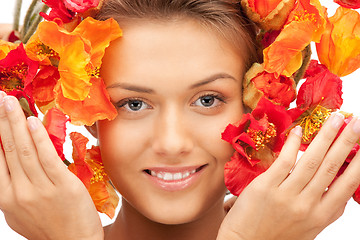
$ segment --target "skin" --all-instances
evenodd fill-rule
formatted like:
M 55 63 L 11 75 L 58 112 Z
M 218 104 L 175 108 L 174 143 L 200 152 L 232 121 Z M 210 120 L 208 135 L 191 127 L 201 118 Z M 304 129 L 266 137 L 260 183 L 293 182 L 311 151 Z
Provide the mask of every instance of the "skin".
M 105 65 L 118 64 L 117 71 L 106 77 L 107 85 L 121 81 L 146 87 L 156 88 L 156 94 L 142 94 L 151 106 L 135 118 L 119 107 L 119 117 L 112 122 L 101 121 L 92 130 L 99 138 L 106 168 L 114 183 L 124 196 L 123 208 L 113 225 L 106 230 L 106 239 L 208 239 L 215 238 L 224 214 L 222 200 L 225 189 L 222 180 L 211 180 L 220 178 L 220 169 L 232 153 L 231 147 L 218 139 L 223 128 L 230 122 L 236 121 L 241 114 L 241 91 L 237 92 L 242 74 L 240 67 L 234 63 L 238 57 L 230 47 L 210 31 L 201 31 L 199 26 L 190 21 L 183 21 L 177 24 L 171 22 L 160 24 L 149 23 L 146 29 L 134 25 L 123 33 L 129 32 L 129 38 L 133 37 L 132 41 L 114 43 L 104 60 Z M 296 129 L 291 132 L 279 157 L 272 166 L 249 185 L 235 202 L 221 225 L 217 239 L 262 240 L 314 239 L 319 232 L 341 215 L 346 203 L 360 183 L 360 154 L 356 155 L 347 169 L 326 191 L 349 152 L 360 136 L 360 120 L 354 118 L 335 142 L 333 142 L 343 119 L 333 114 L 296 164 L 295 163 L 300 143 L 301 130 Z M 67 170 L 57 155 L 41 122 L 32 116 L 26 120 L 16 98 L 0 93 L 0 136 L 4 148 L 0 150 L 0 206 L 10 227 L 28 239 L 105 239 L 99 218 L 89 196 L 80 180 Z M 148 184 L 143 169 L 159 164 L 166 165 L 195 164 L 208 163 L 201 176 L 201 180 L 185 190 L 169 194 Z M 220 79 L 190 91 L 187 87 L 205 78 L 215 70 L 227 71 L 233 74 L 238 83 L 232 86 L 226 103 L 210 110 L 198 104 L 198 92 L 225 91 L 235 80 Z M 139 93 L 115 87 L 108 90 L 115 104 L 122 98 L 139 97 Z M 201 55 L 202 48 L 209 49 Z M 153 47 L 146 49 L 146 42 Z M 137 71 L 133 72 L 134 66 L 138 66 Z M 149 125 L 144 127 L 139 122 Z M 204 55 L 212 54 L 211 58 Z
M 232 155 L 233 149 L 225 142 L 221 140 L 221 133 L 229 123 L 238 120 L 243 113 L 241 86 L 244 69 L 240 54 L 234 51 L 232 46 L 222 39 L 214 32 L 205 28 L 194 21 L 184 19 L 177 21 L 140 23 L 124 27 L 124 38 L 112 43 L 105 55 L 101 73 L 112 101 L 118 109 L 118 116 L 114 121 L 98 121 L 97 129 L 104 165 L 112 181 L 123 197 L 122 208 L 114 226 L 109 229 L 108 240 L 121 236 L 125 239 L 163 239 L 170 236 L 174 239 L 215 239 L 220 223 L 225 215 L 223 201 L 226 190 L 223 179 L 224 165 Z M 197 180 L 187 188 L 177 191 L 164 190 L 150 180 L 150 175 L 143 170 L 161 167 L 176 168 L 205 165 Z M 129 99 L 141 100 L 143 105 L 138 111 L 131 110 L 131 104 L 124 103 Z M 215 102 L 205 107 L 201 101 L 206 95 Z M 134 88 L 151 89 L 151 92 L 145 93 Z M 122 227 L 131 225 L 138 226 L 135 228 Z M 209 225 L 214 227 L 209 232 Z

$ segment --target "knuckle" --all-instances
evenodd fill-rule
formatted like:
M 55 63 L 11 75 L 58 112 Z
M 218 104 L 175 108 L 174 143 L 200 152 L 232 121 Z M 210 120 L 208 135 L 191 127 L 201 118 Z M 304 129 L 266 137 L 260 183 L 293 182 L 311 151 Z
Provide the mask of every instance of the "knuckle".
M 34 198 L 33 198 L 31 194 L 23 194 L 19 193 L 21 194 L 17 194 L 16 199 L 17 204 L 22 207 L 24 208 L 25 207 L 34 206 L 32 205 L 36 204 L 36 202 Z
M 31 157 L 33 153 L 33 149 L 32 146 L 28 145 L 23 145 L 20 149 L 20 155 L 26 157 Z
M 311 157 L 312 158 L 308 158 L 305 164 L 307 170 L 312 171 L 314 171 L 318 168 L 319 164 L 319 160 L 315 158 Z
M 308 218 L 311 209 L 309 205 L 310 204 L 302 203 L 300 204 L 295 204 L 293 205 L 291 213 L 295 218 L 296 219 L 300 221 L 305 220 Z
M 356 138 L 352 136 L 345 136 L 341 138 L 342 143 L 347 146 L 351 146 L 355 145 L 357 138 Z
M 349 179 L 349 181 L 347 183 L 346 187 L 349 191 L 350 192 L 352 193 L 356 191 L 356 190 L 359 186 L 360 183 L 359 178 L 360 177 L 356 177 Z
M 326 169 L 326 173 L 331 176 L 332 176 L 336 175 L 341 165 L 339 164 L 341 163 L 334 162 L 330 162 L 328 163 L 327 164 Z
M 4 151 L 10 153 L 14 152 L 16 151 L 16 147 L 15 142 L 11 139 L 3 139 L 2 142 Z

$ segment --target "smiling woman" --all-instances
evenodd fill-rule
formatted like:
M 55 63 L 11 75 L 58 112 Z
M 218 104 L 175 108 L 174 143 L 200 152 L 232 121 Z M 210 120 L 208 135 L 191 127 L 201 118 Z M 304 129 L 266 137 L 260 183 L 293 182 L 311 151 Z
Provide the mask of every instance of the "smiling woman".
M 120 5 L 115 8 L 110 4 L 104 4 L 96 18 L 103 20 L 113 17 L 121 26 L 124 36 L 113 41 L 107 49 L 103 58 L 100 73 L 117 116 L 112 121 L 100 120 L 87 128 L 98 139 L 104 167 L 99 167 L 89 182 L 96 184 L 100 179 L 109 177 L 123 199 L 121 210 L 113 224 L 105 228 L 105 239 L 215 239 L 225 215 L 223 201 L 226 190 L 224 182 L 224 166 L 234 153 L 233 147 L 219 137 L 229 123 L 237 122 L 245 111 L 242 101 L 242 83 L 245 72 L 256 57 L 255 50 L 251 42 L 251 25 L 238 24 L 238 10 L 232 1 L 183 1 L 107 0 Z M 332 147 L 329 138 L 334 137 L 343 120 L 335 114 L 330 118 L 334 125 L 326 124 L 324 131 L 319 133 L 313 149 L 308 150 L 305 155 L 289 176 L 292 165 L 286 164 L 284 156 L 295 161 L 299 143 L 299 127 L 294 129 L 276 164 L 256 182 L 239 198 L 243 205 L 226 215 L 241 221 L 231 222 L 221 233 L 240 223 L 241 233 L 253 235 L 260 232 L 260 240 L 277 232 L 281 237 L 270 239 L 303 239 L 308 235 L 311 240 L 324 226 L 314 230 L 314 226 L 319 224 L 309 212 L 309 221 L 301 217 L 301 209 L 291 216 L 286 198 L 280 199 L 281 207 L 268 200 L 263 194 L 279 186 L 283 187 L 276 196 L 282 197 L 287 183 L 290 187 L 286 190 L 317 188 L 319 184 L 300 178 L 311 169 L 304 165 L 320 153 L 342 149 L 349 150 L 349 146 L 341 143 L 358 136 L 360 131 L 352 132 L 349 126 Z M 52 193 L 64 181 L 68 183 L 50 204 L 33 204 L 38 216 L 33 215 L 31 204 L 20 205 L 11 211 L 4 210 L 8 223 L 16 230 L 28 236 L 43 236 L 40 222 L 24 232 L 20 223 L 29 223 L 28 219 L 38 220 L 48 212 L 57 211 L 48 221 L 48 228 L 61 236 L 74 229 L 71 224 L 76 223 L 75 233 L 85 230 L 102 232 L 100 225 L 92 223 L 94 209 L 88 207 L 89 198 L 74 200 L 66 194 L 72 189 L 85 190 L 81 182 L 66 170 L 62 163 L 49 169 L 47 164 L 35 169 L 34 164 L 43 164 L 43 159 L 29 158 L 21 159 L 23 151 L 19 151 L 20 162 L 9 157 L 12 151 L 5 147 L 6 162 L 0 157 L 0 175 L 5 181 L 0 181 L 0 188 L 9 196 L 18 176 L 25 180 L 33 175 L 34 185 L 39 177 L 50 178 L 46 185 L 41 185 L 38 195 L 48 199 L 47 190 Z M 318 236 L 317 240 L 345 239 L 354 240 L 358 238 L 357 227 L 360 217 L 360 207 L 350 202 L 344 217 Z M 7 96 L 0 106 L 0 135 L 5 140 L 10 128 L 18 132 L 26 120 L 19 117 L 20 109 L 18 105 L 10 105 L 13 98 Z M 358 95 L 349 91 L 356 88 L 355 79 L 344 79 L 345 110 L 359 114 L 351 103 L 359 102 Z M 29 118 L 29 131 L 21 131 L 20 137 L 36 139 L 41 129 L 34 118 Z M 341 215 L 342 203 L 338 210 L 329 204 L 322 213 L 332 213 L 325 226 Z M 328 187 L 332 179 L 324 180 L 323 165 L 314 177 Z M 32 181 L 25 181 L 28 187 L 21 186 L 20 196 L 25 196 L 33 187 Z M 21 238 L 6 230 L 0 229 L 1 235 L 9 239 Z M 10 203 L 2 196 L 2 208 L 16 206 L 17 202 Z M 86 47 L 87 42 L 98 42 L 95 35 L 79 44 Z M 39 150 L 41 141 L 34 141 L 40 156 L 50 157 Z M 51 178 L 56 168 L 65 178 Z M 300 222 L 289 226 L 285 224 L 299 216 Z M 68 211 L 74 213 L 74 217 L 61 221 Z M 335 184 L 331 188 L 339 191 L 348 188 Z M 304 206 L 302 199 L 297 196 L 296 207 Z M 49 172 L 38 175 L 31 170 L 42 171 L 42 167 Z M 70 203 L 64 207 L 62 199 L 67 197 Z M 356 127 L 356 119 L 348 125 Z M 15 163 L 30 167 L 14 167 Z M 270 218 L 257 220 L 261 215 Z M 121 13 L 114 13 L 114 9 L 121 9 Z M 317 194 L 324 195 L 324 187 Z M 88 195 L 74 194 L 75 198 Z M 263 191 L 270 183 L 275 185 Z M 73 40 L 75 35 L 65 35 Z M 15 124 L 13 118 L 22 120 Z M 106 175 L 99 170 L 106 168 Z M 27 204 L 29 199 L 20 198 Z M 16 215 L 21 206 L 22 213 Z M 333 160 L 343 159 L 342 155 Z M 253 189 L 263 190 L 254 193 Z M 309 195 L 310 200 L 316 194 Z M 81 150 L 74 157 L 81 155 Z M 256 223 L 261 221 L 260 228 Z

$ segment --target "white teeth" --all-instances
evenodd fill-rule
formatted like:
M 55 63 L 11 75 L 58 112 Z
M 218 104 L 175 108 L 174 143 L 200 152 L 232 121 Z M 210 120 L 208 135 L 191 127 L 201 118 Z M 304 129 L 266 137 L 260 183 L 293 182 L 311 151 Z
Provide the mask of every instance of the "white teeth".
M 157 175 L 156 173 L 156 177 L 162 179 L 164 179 L 164 175 L 162 173 L 158 173 Z
M 163 179 L 167 181 L 173 180 L 173 174 L 169 173 L 165 173 L 165 174 Z
M 151 176 L 156 177 L 160 179 L 162 179 L 166 181 L 174 181 L 183 179 L 188 177 L 196 172 L 195 168 L 194 170 L 190 171 L 174 173 L 164 172 L 156 172 L 151 170 L 150 172 Z
M 182 178 L 185 178 L 189 176 L 190 174 L 190 172 L 186 172 L 182 174 Z
M 178 180 L 182 179 L 182 174 L 180 173 L 175 173 L 173 176 L 173 180 Z

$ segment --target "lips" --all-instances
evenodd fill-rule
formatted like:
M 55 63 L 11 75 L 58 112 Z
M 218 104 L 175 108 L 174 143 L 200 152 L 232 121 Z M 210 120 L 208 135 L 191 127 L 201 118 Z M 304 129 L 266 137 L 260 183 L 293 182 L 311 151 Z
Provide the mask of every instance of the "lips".
M 155 168 L 145 169 L 144 171 L 149 177 L 153 183 L 163 189 L 169 191 L 177 191 L 186 188 L 196 181 L 196 180 L 200 175 L 202 171 L 207 165 L 206 163 L 205 165 L 188 167 L 176 168 Z

